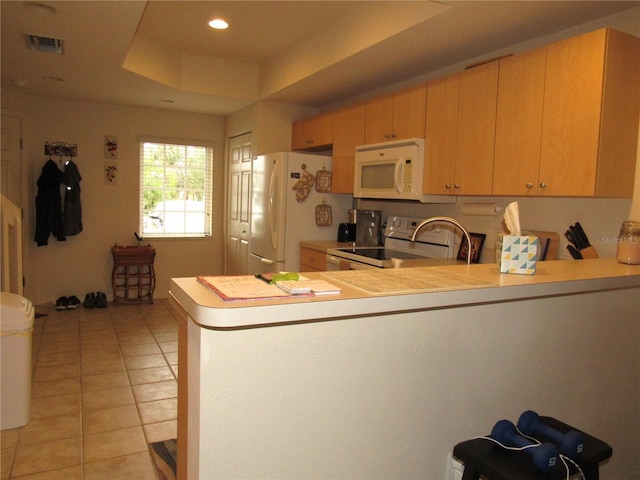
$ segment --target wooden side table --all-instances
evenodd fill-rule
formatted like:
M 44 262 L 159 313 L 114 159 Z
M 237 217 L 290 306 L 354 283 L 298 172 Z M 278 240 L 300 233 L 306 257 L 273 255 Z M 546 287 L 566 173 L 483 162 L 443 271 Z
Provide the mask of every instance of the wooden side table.
M 153 294 L 155 287 L 155 273 L 154 268 L 155 248 L 149 246 L 122 246 L 116 245 L 111 248 L 114 262 L 112 274 L 112 284 L 114 296 L 114 305 L 153 303 Z

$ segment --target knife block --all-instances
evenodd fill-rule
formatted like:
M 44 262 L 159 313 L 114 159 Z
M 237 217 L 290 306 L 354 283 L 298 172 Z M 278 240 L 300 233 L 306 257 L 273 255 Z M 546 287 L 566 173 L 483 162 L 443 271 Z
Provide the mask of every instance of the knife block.
M 589 247 L 579 250 L 581 254 L 584 259 L 592 259 L 599 258 L 599 257 L 596 250 L 593 246 L 589 246 Z

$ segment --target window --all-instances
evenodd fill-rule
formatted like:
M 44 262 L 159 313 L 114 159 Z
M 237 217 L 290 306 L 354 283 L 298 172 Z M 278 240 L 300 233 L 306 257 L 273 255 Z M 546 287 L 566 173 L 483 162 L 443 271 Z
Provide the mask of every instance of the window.
M 209 145 L 196 145 L 179 142 L 167 143 L 141 139 L 140 145 L 140 231 L 144 237 L 197 237 L 212 236 L 212 223 L 211 215 L 212 207 L 213 148 Z

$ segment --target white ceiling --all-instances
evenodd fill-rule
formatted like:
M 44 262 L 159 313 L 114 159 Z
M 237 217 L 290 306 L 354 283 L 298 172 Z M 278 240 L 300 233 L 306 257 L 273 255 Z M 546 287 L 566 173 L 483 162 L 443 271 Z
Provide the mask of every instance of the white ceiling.
M 56 10 L 52 15 L 25 8 L 27 1 L 1 1 L 1 57 L 2 89 L 18 90 L 30 94 L 225 115 L 260 100 L 321 107 L 399 82 L 631 8 L 640 7 L 640 1 L 255 1 L 42 1 Z M 65 55 L 36 52 L 27 48 L 24 32 L 64 39 Z M 216 15 L 228 20 L 231 28 L 221 32 L 211 30 L 206 23 Z

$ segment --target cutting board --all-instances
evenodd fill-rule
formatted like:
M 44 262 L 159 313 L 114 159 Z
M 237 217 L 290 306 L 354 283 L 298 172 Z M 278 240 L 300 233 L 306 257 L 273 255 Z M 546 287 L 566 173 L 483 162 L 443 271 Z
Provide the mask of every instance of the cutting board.
M 558 260 L 559 240 L 559 235 L 554 232 L 544 231 L 530 230 L 524 229 L 531 232 L 538 237 L 539 241 L 540 250 L 540 258 L 543 260 Z M 542 256 L 544 253 L 546 247 L 546 254 L 543 259 Z

